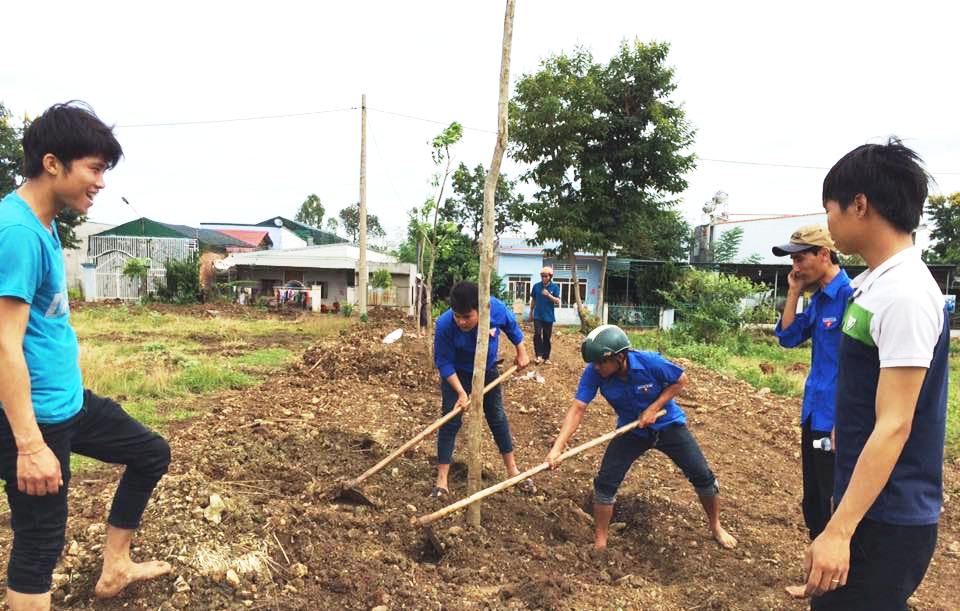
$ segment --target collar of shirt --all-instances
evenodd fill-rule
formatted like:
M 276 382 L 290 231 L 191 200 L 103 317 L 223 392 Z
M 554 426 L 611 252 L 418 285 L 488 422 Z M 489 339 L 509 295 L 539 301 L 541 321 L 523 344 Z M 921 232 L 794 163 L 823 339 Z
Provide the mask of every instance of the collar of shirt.
M 818 292 L 822 293 L 831 299 L 835 299 L 841 287 L 850 282 L 849 278 L 844 269 L 840 269 L 837 274 L 826 287 L 822 287 Z
M 868 292 L 877 279 L 890 270 L 904 262 L 914 258 L 919 258 L 920 254 L 920 250 L 915 246 L 911 246 L 895 254 L 884 261 L 874 269 L 864 271 L 851 281 L 851 285 L 856 291 L 854 297 L 864 293 Z

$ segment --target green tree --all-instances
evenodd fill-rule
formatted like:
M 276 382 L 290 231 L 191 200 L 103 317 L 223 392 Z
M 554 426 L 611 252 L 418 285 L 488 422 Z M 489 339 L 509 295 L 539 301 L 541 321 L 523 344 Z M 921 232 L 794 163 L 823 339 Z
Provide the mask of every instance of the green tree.
M 666 303 L 678 313 L 678 329 L 683 332 L 688 332 L 696 341 L 713 342 L 725 333 L 735 330 L 744 322 L 745 312 L 742 306 L 742 300 L 749 295 L 762 291 L 766 288 L 753 283 L 747 279 L 731 275 L 691 269 L 669 287 L 659 291 Z
M 434 174 L 433 183 L 438 189 L 438 194 L 434 201 L 433 212 L 432 232 L 427 234 L 427 240 L 431 246 L 429 254 L 427 271 L 424 275 L 427 289 L 427 300 L 426 307 L 432 312 L 432 300 L 435 263 L 434 258 L 440 246 L 438 239 L 439 203 L 443 201 L 443 194 L 452 163 L 450 148 L 462 139 L 463 131 L 462 125 L 454 121 L 431 141 L 432 151 L 432 159 L 437 167 L 444 166 L 444 170 Z M 433 343 L 431 339 L 433 332 L 433 316 L 427 320 L 427 333 L 428 351 L 431 359 L 433 355 Z
M 335 217 L 329 217 L 326 221 L 326 230 L 332 234 L 336 234 L 339 228 L 339 223 Z
M 924 259 L 931 263 L 960 263 L 960 192 L 956 192 L 948 196 L 942 195 L 933 195 L 929 197 L 926 209 L 926 214 L 934 226 L 929 237 L 934 241 L 932 247 L 924 253 Z
M 310 194 L 301 205 L 295 216 L 295 220 L 315 228 L 321 228 L 325 211 L 319 197 L 315 194 Z
M 724 233 L 716 239 L 713 248 L 712 258 L 713 262 L 722 263 L 732 263 L 738 254 L 744 231 L 743 227 L 737 227 Z
M 0 101 L 0 197 L 7 194 L 19 185 L 23 161 L 23 154 L 21 142 L 21 130 L 14 124 L 12 116 L 8 109 Z
M 371 284 L 375 289 L 388 289 L 392 287 L 392 277 L 389 270 L 382 268 L 378 268 L 372 273 Z
M 14 122 L 12 115 L 6 107 L 0 101 L 0 198 L 16 188 L 21 182 L 21 175 L 23 164 L 22 133 L 26 125 L 18 127 Z M 79 242 L 75 234 L 75 228 L 86 221 L 86 215 L 81 215 L 70 209 L 64 209 L 55 219 L 58 233 L 63 248 L 68 249 L 79 247 Z
M 471 236 L 474 242 L 479 242 L 482 229 L 483 211 L 483 192 L 487 171 L 479 163 L 472 171 L 462 162 L 453 173 L 452 185 L 455 196 L 446 200 L 440 212 L 441 219 L 462 225 L 464 230 Z M 515 192 L 516 182 L 508 179 L 505 175 L 501 175 L 497 185 L 494 202 L 494 234 L 499 237 L 506 231 L 519 229 L 523 220 L 523 212 L 524 201 L 523 196 Z
M 359 231 L 359 202 L 344 208 L 339 213 L 340 223 L 351 242 L 357 243 Z M 385 237 L 385 232 L 381 225 L 377 216 L 368 212 L 367 217 L 367 234 L 379 238 Z
M 148 279 L 150 267 L 150 260 L 147 258 L 135 258 L 128 259 L 121 273 L 126 277 L 139 282 L 139 293 L 141 301 L 147 298 L 148 294 Z
M 588 51 L 579 48 L 571 54 L 551 56 L 543 62 L 538 72 L 520 78 L 511 107 L 511 131 L 514 157 L 533 166 L 526 176 L 539 187 L 535 201 L 526 206 L 527 218 L 537 226 L 535 241 L 559 240 L 558 254 L 569 259 L 575 271 L 575 251 L 584 250 L 607 254 L 616 248 L 647 253 L 658 258 L 678 258 L 688 232 L 668 196 L 686 189 L 685 173 L 694 167 L 694 156 L 682 153 L 693 143 L 693 131 L 686 121 L 682 107 L 669 98 L 675 89 L 673 70 L 665 65 L 669 45 L 658 43 L 624 43 L 606 66 L 597 65 Z M 579 294 L 574 292 L 581 317 L 585 316 Z M 677 239 L 650 239 L 661 233 Z

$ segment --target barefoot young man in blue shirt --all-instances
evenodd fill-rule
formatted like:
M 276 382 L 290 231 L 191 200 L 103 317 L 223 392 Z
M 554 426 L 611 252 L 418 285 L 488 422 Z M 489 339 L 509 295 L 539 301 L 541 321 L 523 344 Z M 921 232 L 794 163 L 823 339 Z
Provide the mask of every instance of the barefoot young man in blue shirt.
M 831 235 L 841 253 L 860 254 L 869 268 L 852 280 L 853 292 L 842 321 L 836 401 L 836 459 L 834 493 L 835 511 L 824 529 L 807 550 L 804 567 L 812 610 L 907 610 L 907 600 L 921 583 L 934 551 L 943 496 L 943 468 L 949 345 L 949 325 L 943 297 L 911 238 L 921 218 L 929 179 L 916 153 L 894 138 L 886 144 L 862 145 L 836 162 L 823 181 L 823 202 Z
M 568 441 L 576 432 L 586 413 L 587 407 L 599 391 L 617 413 L 617 428 L 639 419 L 640 427 L 611 440 L 604 454 L 600 469 L 594 481 L 595 549 L 601 550 L 607 547 L 609 525 L 612 518 L 617 491 L 633 463 L 649 449 L 655 448 L 667 455 L 684 474 L 693 486 L 703 508 L 713 537 L 724 549 L 733 549 L 737 543 L 736 539 L 724 529 L 720 522 L 719 486 L 698 444 L 686 426 L 686 416 L 674 399 L 688 380 L 682 368 L 663 358 L 659 353 L 631 350 L 629 339 L 621 329 L 614 325 L 602 325 L 591 331 L 581 346 L 582 357 L 586 364 L 574 400 L 563 421 L 560 431 L 545 460 L 555 469 Z M 661 409 L 667 412 L 661 417 L 656 417 Z
M 104 185 L 103 174 L 117 163 L 123 151 L 111 131 L 85 105 L 70 103 L 51 107 L 29 125 L 23 137 L 25 183 L 0 201 L 0 406 L 0 476 L 5 480 L 13 539 L 7 574 L 7 604 L 15 611 L 50 609 L 52 573 L 64 544 L 72 451 L 105 462 L 126 465 L 110 510 L 101 577 L 95 587 L 96 596 L 113 597 L 132 582 L 170 573 L 168 562 L 133 562 L 130 557 L 131 541 L 153 489 L 167 469 L 171 454 L 166 441 L 128 416 L 117 403 L 84 390 L 79 366 L 77 338 L 69 323 L 69 308 L 62 252 L 54 218 L 66 208 L 84 215 Z

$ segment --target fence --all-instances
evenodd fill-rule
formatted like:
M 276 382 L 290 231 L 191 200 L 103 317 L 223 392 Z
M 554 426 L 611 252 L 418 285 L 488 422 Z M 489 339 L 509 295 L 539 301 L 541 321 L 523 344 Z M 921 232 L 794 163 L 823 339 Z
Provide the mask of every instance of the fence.
M 147 293 L 155 293 L 165 285 L 165 262 L 172 259 L 183 260 L 198 250 L 196 240 L 181 238 L 91 236 L 88 240 L 88 260 L 95 263 L 95 288 L 91 297 L 96 300 L 107 299 L 135 300 L 141 297 L 139 280 L 125 277 L 122 272 L 126 264 L 131 258 L 147 258 L 150 262 L 147 283 Z
M 660 326 L 661 322 L 661 308 L 658 306 L 635 306 L 607 305 L 607 320 L 609 324 L 613 324 L 624 327 L 651 328 L 656 328 Z

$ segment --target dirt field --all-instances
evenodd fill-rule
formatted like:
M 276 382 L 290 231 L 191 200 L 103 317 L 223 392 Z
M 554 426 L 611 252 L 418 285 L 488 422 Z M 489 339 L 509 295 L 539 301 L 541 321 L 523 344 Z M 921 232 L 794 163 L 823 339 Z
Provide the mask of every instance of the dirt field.
M 462 513 L 437 523 L 437 530 L 448 549 L 439 557 L 410 519 L 440 507 L 425 497 L 432 483 L 435 442 L 432 437 L 363 486 L 381 505 L 374 509 L 330 501 L 337 480 L 358 475 L 440 414 L 436 372 L 427 360 L 424 340 L 408 336 L 388 347 L 378 340 L 404 321 L 382 315 L 306 352 L 301 361 L 258 388 L 221 394 L 196 407 L 207 415 L 175 427 L 170 434 L 175 461 L 147 510 L 135 553 L 138 557 L 168 559 L 176 567 L 171 577 L 133 588 L 117 600 L 98 603 L 92 599 L 105 517 L 118 473 L 112 468 L 82 474 L 73 480 L 67 549 L 55 575 L 57 608 L 80 609 L 432 609 L 803 609 L 806 605 L 789 600 L 781 589 L 799 578 L 805 536 L 800 509 L 799 402 L 758 391 L 744 383 L 686 362 L 691 382 L 679 401 L 722 486 L 724 523 L 741 543 L 734 552 L 722 551 L 709 536 L 697 499 L 687 482 L 665 457 L 653 451 L 637 462 L 622 487 L 608 554 L 591 554 L 592 519 L 580 509 L 588 497 L 602 447 L 534 479 L 539 491 L 532 496 L 510 491 L 492 497 L 483 504 L 483 530 L 466 529 Z M 558 335 L 555 341 L 555 365 L 537 368 L 545 380 L 516 378 L 505 385 L 505 400 L 522 470 L 541 461 L 567 408 L 581 369 L 576 336 Z M 960 580 L 960 465 L 955 461 L 946 466 L 946 502 L 937 552 L 925 582 L 912 601 L 914 609 L 959 609 L 955 591 Z M 613 411 L 599 398 L 574 441 L 582 442 L 613 427 Z M 491 438 L 485 433 L 484 450 L 492 482 L 505 475 Z M 465 471 L 454 468 L 453 497 L 465 492 Z M 9 542 L 8 513 L 0 536 L 5 564 Z

